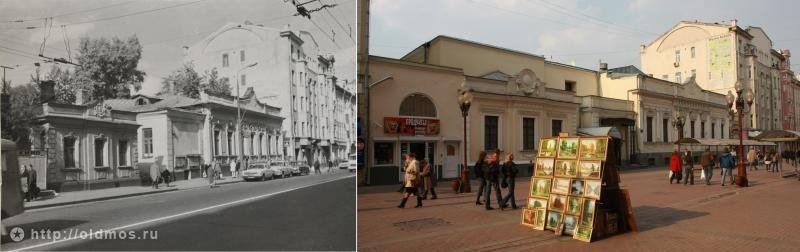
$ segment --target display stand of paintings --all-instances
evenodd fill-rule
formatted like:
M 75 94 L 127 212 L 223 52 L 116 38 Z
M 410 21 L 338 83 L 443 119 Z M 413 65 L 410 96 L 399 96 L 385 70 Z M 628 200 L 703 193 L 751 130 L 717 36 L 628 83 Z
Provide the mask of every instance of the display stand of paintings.
M 569 235 L 578 240 L 590 242 L 599 235 L 592 233 L 597 227 L 598 205 L 614 205 L 605 203 L 606 192 L 614 189 L 618 190 L 618 177 L 614 180 L 603 179 L 606 177 L 619 176 L 615 166 L 606 162 L 609 152 L 614 150 L 608 150 L 610 138 L 606 137 L 571 137 L 562 135 L 561 137 L 545 138 L 541 139 L 533 173 L 527 207 L 522 211 L 522 224 L 537 230 L 551 230 L 560 235 Z M 629 198 L 628 204 L 621 208 L 628 208 L 621 212 L 631 215 Z M 607 234 L 605 229 L 598 233 Z M 606 212 L 616 209 L 602 209 Z M 609 221 L 603 216 L 603 223 Z

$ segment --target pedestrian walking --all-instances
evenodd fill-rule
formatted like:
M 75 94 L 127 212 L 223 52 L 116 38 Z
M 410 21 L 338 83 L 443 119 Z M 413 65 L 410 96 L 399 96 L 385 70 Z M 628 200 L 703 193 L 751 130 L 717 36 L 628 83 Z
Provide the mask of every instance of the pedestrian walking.
M 732 174 L 732 171 L 736 164 L 736 162 L 734 158 L 728 150 L 728 148 L 725 148 L 719 158 L 719 162 L 721 169 L 722 167 L 723 173 L 721 183 L 722 186 L 725 186 L 726 176 L 730 176 L 730 183 L 734 183 L 734 178 Z
M 404 208 L 407 201 L 411 194 L 415 195 L 417 202 L 416 208 L 422 207 L 422 199 L 420 195 L 418 190 L 417 185 L 419 178 L 419 163 L 415 158 L 415 154 L 410 152 L 406 154 L 406 159 L 404 167 L 404 187 L 405 185 L 404 194 L 401 203 L 397 208 Z
M 423 193 L 421 198 L 426 201 L 427 197 L 429 191 L 432 194 L 431 199 L 438 199 L 435 190 L 435 180 L 432 175 L 433 175 L 432 169 L 430 163 L 426 160 L 422 160 L 420 163 L 421 171 L 420 175 L 422 178 L 423 183 L 422 184 Z
M 485 151 L 481 151 L 475 164 L 473 168 L 476 179 L 478 179 L 480 183 L 475 204 L 478 205 L 482 205 L 481 200 L 480 200 L 486 185 L 486 179 L 483 171 L 483 167 L 487 164 L 485 159 L 487 154 Z
M 758 170 L 758 161 L 757 152 L 755 149 L 755 147 L 751 147 L 746 157 L 750 168 L 750 170 Z
M 219 168 L 220 164 L 219 163 L 219 159 L 218 161 L 216 157 L 212 159 L 212 164 L 208 167 L 207 171 L 207 175 L 209 182 L 209 188 L 212 188 L 216 186 L 216 171 L 221 168 Z
M 317 174 L 321 174 L 320 167 L 320 163 L 317 159 L 317 161 L 315 161 L 314 165 L 315 173 Z
M 707 185 L 711 185 L 710 181 L 713 173 L 714 162 L 714 158 L 712 153 L 710 152 L 710 148 L 706 147 L 704 152 L 701 155 L 700 160 L 700 164 L 703 170 L 704 179 L 706 184 Z
M 495 150 L 495 152 L 491 156 L 491 158 L 487 165 L 483 166 L 484 175 L 486 178 L 486 185 L 484 193 L 485 203 L 485 209 L 490 210 L 495 209 L 490 206 L 491 200 L 490 194 L 493 188 L 495 192 L 495 197 L 501 210 L 505 208 L 502 202 L 502 196 L 500 191 L 499 182 L 500 165 L 499 164 L 499 150 Z
M 518 172 L 519 171 L 517 165 L 513 162 L 514 156 L 512 153 L 509 153 L 506 160 L 503 165 L 501 170 L 503 177 L 502 188 L 508 187 L 507 194 L 502 201 L 502 206 L 507 206 L 510 200 L 510 202 L 512 209 L 517 209 L 515 197 L 515 179 Z
M 674 180 L 678 181 L 675 183 L 679 184 L 682 178 L 681 167 L 681 162 L 680 155 L 676 149 L 670 156 L 670 164 L 669 162 L 670 168 L 670 175 L 669 180 L 670 178 L 670 184 L 672 184 Z
M 230 172 L 232 177 L 235 177 L 235 171 L 238 163 L 236 159 L 231 159 L 229 165 L 229 170 Z
M 163 169 L 160 174 L 161 179 L 165 184 L 168 187 L 170 187 L 170 183 L 172 180 L 172 176 L 169 170 L 165 169 Z
M 37 171 L 33 167 L 33 165 L 24 166 L 25 172 L 24 170 L 23 176 L 27 178 L 26 184 L 27 186 L 27 190 L 25 193 L 25 198 L 28 202 L 36 200 L 40 191 L 40 190 L 36 184 L 37 182 Z
M 158 186 L 160 182 L 161 178 L 160 173 L 161 175 L 160 162 L 162 159 L 162 157 L 158 157 L 156 162 L 153 162 L 150 166 L 149 174 L 151 178 L 152 182 L 152 186 L 154 189 L 158 189 Z
M 691 151 L 687 148 L 685 151 L 683 158 L 682 156 L 683 174 L 684 178 L 683 176 L 684 181 L 683 184 L 686 185 L 689 183 L 694 186 L 694 183 L 693 168 L 694 162 Z

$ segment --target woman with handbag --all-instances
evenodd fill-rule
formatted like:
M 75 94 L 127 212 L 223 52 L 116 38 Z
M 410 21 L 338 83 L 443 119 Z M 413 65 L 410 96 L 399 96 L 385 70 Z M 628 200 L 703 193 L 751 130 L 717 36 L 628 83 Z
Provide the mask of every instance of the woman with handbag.
M 417 200 L 417 205 L 414 207 L 417 208 L 422 207 L 422 199 L 420 195 L 417 187 L 419 179 L 419 173 L 418 162 L 415 158 L 415 153 L 407 153 L 406 156 L 406 160 L 404 180 L 404 196 L 398 208 L 404 208 L 407 201 L 410 195 L 415 195 Z

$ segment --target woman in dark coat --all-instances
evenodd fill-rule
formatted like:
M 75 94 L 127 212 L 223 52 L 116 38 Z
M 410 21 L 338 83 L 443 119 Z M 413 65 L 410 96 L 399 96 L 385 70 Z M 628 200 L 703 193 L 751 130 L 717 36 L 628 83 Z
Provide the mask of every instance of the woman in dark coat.
M 427 199 L 428 192 L 430 191 L 431 195 L 432 195 L 431 199 L 436 199 L 437 197 L 436 193 L 434 189 L 435 185 L 435 179 L 432 178 L 432 174 L 433 175 L 430 163 L 426 159 L 420 162 L 421 171 L 420 174 L 423 180 L 422 186 L 423 188 L 423 194 L 422 198 L 423 200 Z
M 473 168 L 476 177 L 480 182 L 479 188 L 477 192 L 477 196 L 475 204 L 478 205 L 482 205 L 480 198 L 483 193 L 487 182 L 483 172 L 483 168 L 486 164 L 485 158 L 486 158 L 486 151 L 481 151 L 475 164 Z

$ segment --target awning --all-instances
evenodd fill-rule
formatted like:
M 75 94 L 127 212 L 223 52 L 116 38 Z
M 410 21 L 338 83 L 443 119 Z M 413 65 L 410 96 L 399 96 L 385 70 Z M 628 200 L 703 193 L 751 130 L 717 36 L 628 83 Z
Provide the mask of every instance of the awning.
M 796 131 L 786 130 L 771 130 L 762 133 L 755 137 L 753 137 L 762 141 L 777 142 L 783 142 L 796 141 L 800 140 L 800 132 Z
M 687 138 L 683 138 L 673 143 L 678 144 L 696 145 L 711 146 L 739 146 L 739 139 L 701 139 Z M 743 140 L 743 145 L 752 146 L 775 146 L 775 144 L 771 142 L 767 142 L 748 139 L 749 140 Z
M 621 134 L 617 128 L 615 127 L 592 127 L 590 128 L 579 128 L 577 132 L 578 137 L 579 136 L 609 136 L 615 138 L 622 139 Z

